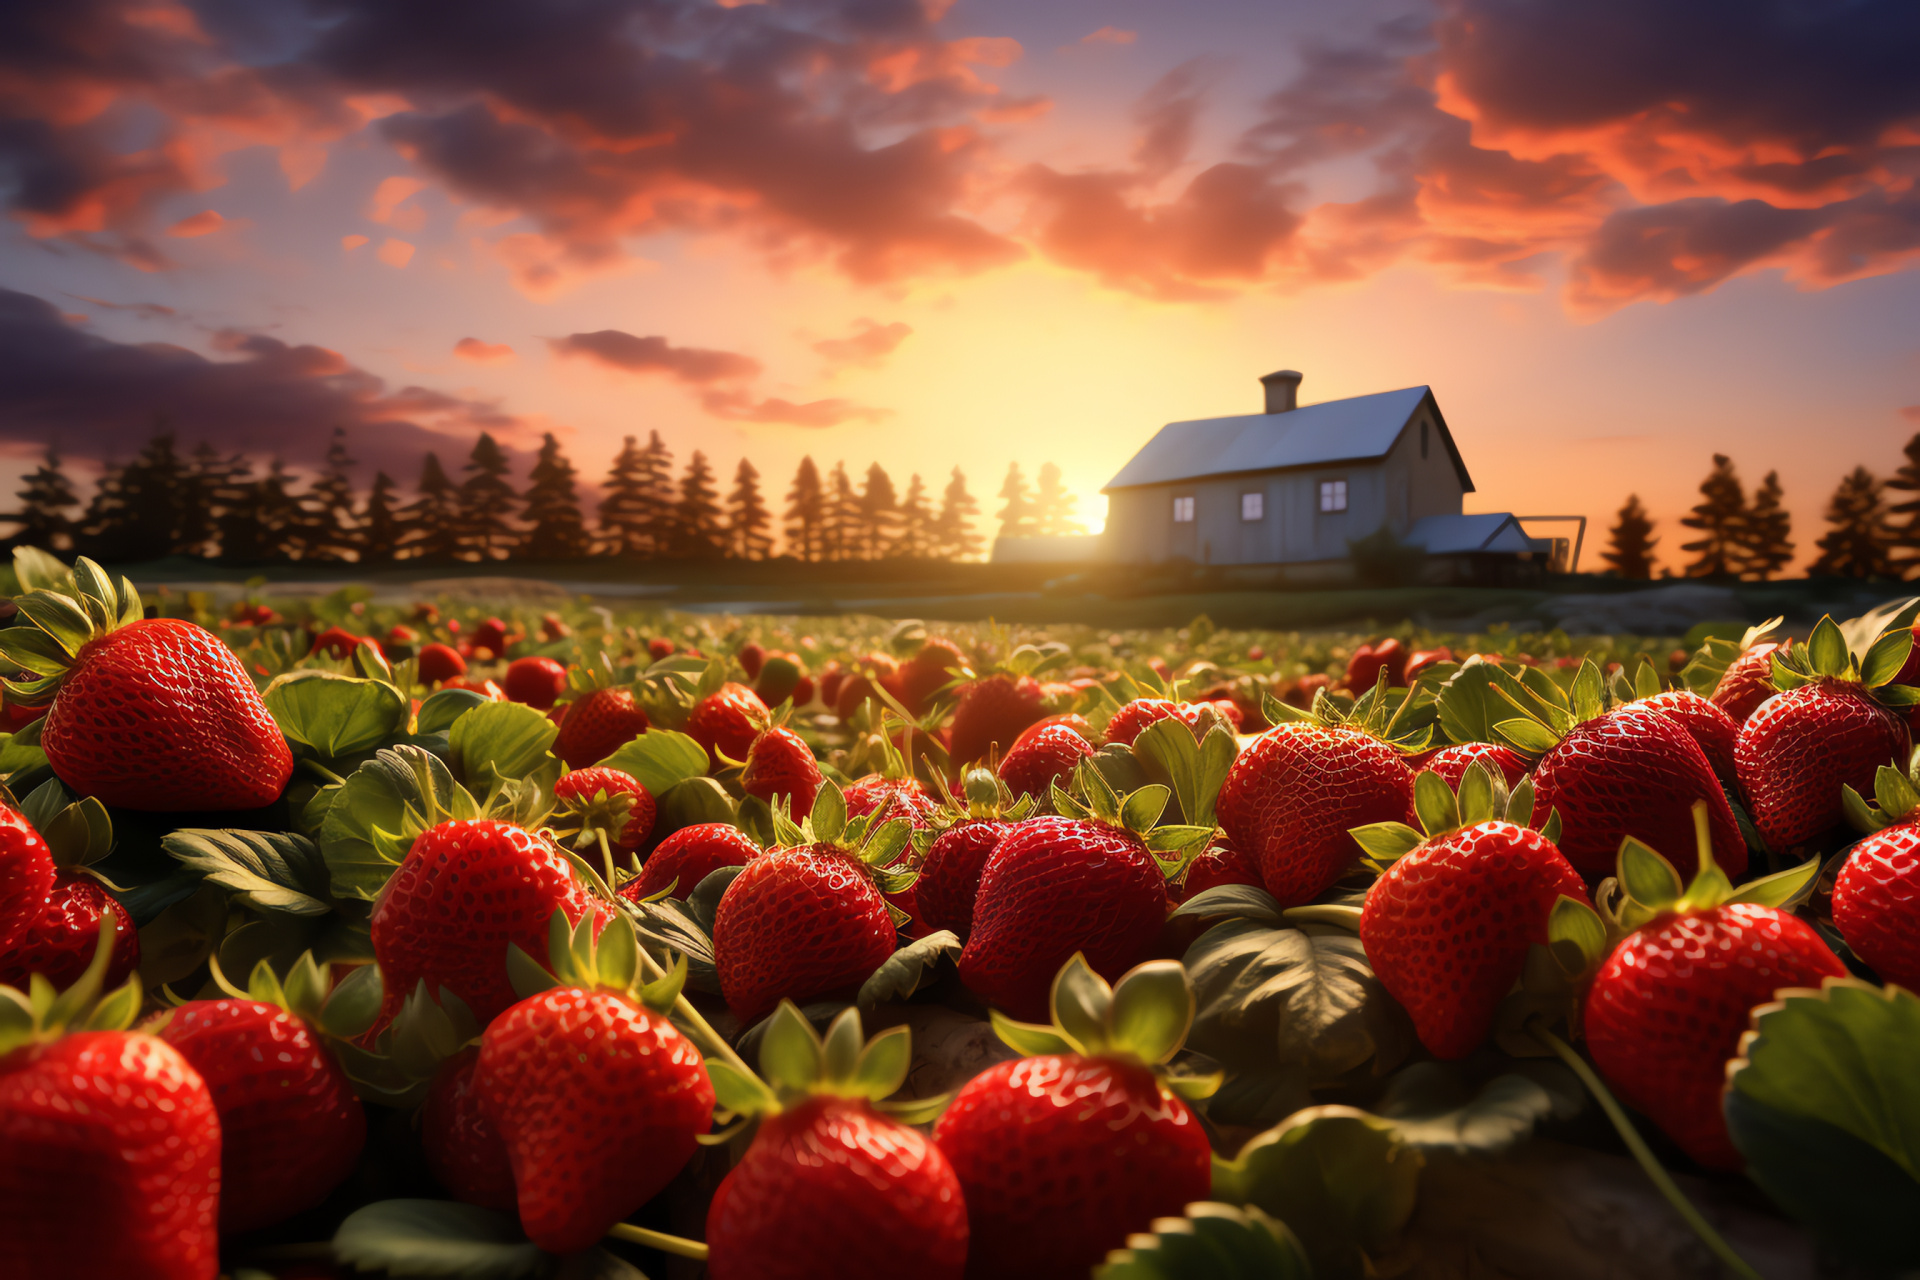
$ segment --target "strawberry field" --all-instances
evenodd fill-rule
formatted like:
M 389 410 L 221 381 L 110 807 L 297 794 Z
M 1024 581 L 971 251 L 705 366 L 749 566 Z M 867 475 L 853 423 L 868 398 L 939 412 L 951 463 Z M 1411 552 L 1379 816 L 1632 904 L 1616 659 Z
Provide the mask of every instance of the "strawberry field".
M 1131 631 L 454 604 L 377 605 L 352 588 L 321 600 L 150 598 L 93 565 L 20 550 L 0 645 L 6 668 L 0 768 L 0 1272 L 9 1277 L 313 1276 L 1147 1278 L 1617 1276 L 1870 1276 L 1920 1268 L 1920 792 L 1918 601 L 1807 627 L 1673 636 L 1385 632 Z

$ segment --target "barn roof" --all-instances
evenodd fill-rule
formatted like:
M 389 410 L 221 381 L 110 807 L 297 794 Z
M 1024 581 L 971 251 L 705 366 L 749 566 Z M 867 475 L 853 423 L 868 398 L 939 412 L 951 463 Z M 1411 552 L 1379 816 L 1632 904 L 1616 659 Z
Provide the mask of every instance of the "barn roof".
M 1217 476 L 1373 460 L 1384 457 L 1422 405 L 1429 405 L 1440 437 L 1468 493 L 1475 489 L 1428 386 L 1420 386 L 1303 406 L 1284 413 L 1266 413 L 1173 422 L 1164 426 L 1107 485 L 1104 491 Z
M 1530 538 L 1511 513 L 1447 514 L 1428 516 L 1414 523 L 1404 539 L 1407 543 L 1423 546 L 1430 554 L 1439 555 L 1478 552 L 1518 552 L 1548 550 L 1551 545 L 1550 540 Z

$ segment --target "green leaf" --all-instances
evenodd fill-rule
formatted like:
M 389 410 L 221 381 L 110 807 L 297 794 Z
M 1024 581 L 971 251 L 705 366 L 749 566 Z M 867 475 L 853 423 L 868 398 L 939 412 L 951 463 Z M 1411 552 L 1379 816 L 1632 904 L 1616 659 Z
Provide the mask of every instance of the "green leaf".
M 334 896 L 373 900 L 400 861 L 384 853 L 375 838 L 375 830 L 386 832 L 408 845 L 416 832 L 449 817 L 477 817 L 471 797 L 456 786 L 446 764 L 422 747 L 400 746 L 383 749 L 352 772 L 327 810 L 318 842 L 329 872 Z
M 377 964 L 367 964 L 356 967 L 339 980 L 322 1003 L 320 1025 L 325 1034 L 342 1039 L 356 1039 L 369 1030 L 378 1018 L 385 996 L 382 972 Z
M 12 553 L 12 566 L 22 594 L 40 590 L 67 593 L 76 591 L 73 572 L 66 563 L 45 550 L 27 546 L 16 546 Z
M 1535 755 L 1543 755 L 1559 743 L 1559 737 L 1555 732 L 1539 722 L 1523 718 L 1500 720 L 1493 726 L 1496 736 L 1495 741 L 1503 739 L 1519 750 Z
M 908 999 L 925 983 L 942 958 L 950 957 L 956 960 L 964 947 L 955 934 L 947 930 L 940 930 L 918 939 L 895 951 L 862 985 L 856 1003 L 860 1009 L 869 1009 L 883 1001 Z
M 708 777 L 693 777 L 682 780 L 656 795 L 655 837 L 662 837 L 690 826 L 712 823 L 732 824 L 736 811 L 733 801 L 718 781 Z
M 1150 1232 L 1129 1235 L 1126 1248 L 1113 1250 L 1093 1272 L 1094 1280 L 1310 1280 L 1313 1273 L 1302 1245 L 1286 1226 L 1254 1207 L 1243 1208 L 1214 1202 L 1198 1202 L 1186 1206 L 1186 1217 L 1154 1219 Z
M 823 783 L 816 795 L 809 820 L 818 840 L 828 843 L 837 842 L 845 832 L 847 823 L 847 810 L 844 794 L 839 786 L 829 780 Z
M 623 771 L 634 777 L 656 800 L 670 788 L 683 780 L 704 775 L 709 765 L 707 754 L 697 741 L 682 733 L 664 729 L 648 729 L 598 764 Z
M 450 730 L 454 723 L 468 712 L 491 701 L 484 694 L 468 689 L 444 688 L 433 693 L 423 700 L 415 718 L 416 732 L 422 734 Z
M 1903 627 L 1880 636 L 1871 646 L 1861 664 L 1862 680 L 1869 688 L 1888 684 L 1904 665 L 1913 648 L 1913 633 L 1909 628 Z
M 990 1009 L 989 1014 L 991 1024 L 998 1038 L 1023 1057 L 1066 1054 L 1080 1052 L 1082 1047 L 1066 1040 L 1051 1026 L 1019 1022 L 1009 1018 L 996 1009 Z
M 405 729 L 411 706 L 403 693 L 385 681 L 359 678 L 322 670 L 300 670 L 280 676 L 269 685 L 261 697 L 284 735 L 309 747 L 323 757 L 332 758 L 364 751 Z
M 1231 916 L 1278 924 L 1281 919 L 1281 909 L 1276 899 L 1264 889 L 1252 885 L 1229 884 L 1212 887 L 1193 896 L 1174 911 L 1171 915 L 1199 917 Z
M 1516 1060 L 1506 1064 L 1506 1070 L 1476 1086 L 1459 1063 L 1420 1062 L 1396 1072 L 1374 1111 L 1394 1123 L 1404 1141 L 1415 1148 L 1465 1154 L 1491 1154 L 1506 1150 L 1529 1137 L 1537 1124 L 1551 1117 L 1568 1118 L 1578 1113 L 1584 1101 L 1583 1087 L 1564 1065 L 1553 1061 Z
M 1621 886 L 1635 903 L 1656 910 L 1677 900 L 1684 890 L 1684 883 L 1671 862 L 1635 838 L 1628 836 L 1623 839 L 1619 855 L 1618 874 Z
M 1569 691 L 1569 700 L 1574 717 L 1581 722 L 1597 718 L 1605 709 L 1604 686 L 1600 670 L 1590 659 L 1583 659 Z
M 1056 976 L 1050 994 L 1050 1008 L 1053 1024 L 1071 1038 L 1092 1052 L 1106 1042 L 1107 1021 L 1112 999 L 1111 987 L 1087 963 L 1083 954 L 1076 952 L 1062 967 Z
M 911 1032 L 906 1026 L 889 1028 L 875 1037 L 860 1051 L 852 1083 L 865 1097 L 876 1101 L 894 1094 L 904 1083 L 911 1065 Z
M 1806 645 L 1807 657 L 1815 674 L 1834 677 L 1845 676 L 1852 662 L 1845 638 L 1830 616 L 1823 616 L 1810 635 Z
M 1483 661 L 1468 661 L 1443 683 L 1437 693 L 1437 706 L 1440 727 L 1452 743 L 1499 741 L 1493 730 L 1496 722 L 1512 717 L 1512 706 L 1493 693 L 1494 685 L 1505 687 L 1516 696 L 1525 698 L 1525 690 L 1515 678 L 1494 664 Z
M 1201 749 L 1190 728 L 1175 716 L 1152 723 L 1139 733 L 1132 745 L 1132 754 L 1148 778 L 1168 786 L 1177 802 L 1181 819 L 1201 808 L 1200 785 Z M 1141 789 L 1135 787 L 1131 793 L 1138 795 Z
M 449 745 L 462 779 L 474 793 L 492 795 L 503 781 L 524 779 L 547 767 L 557 776 L 558 764 L 548 751 L 559 729 L 546 715 L 526 704 L 491 701 L 457 718 L 449 731 Z
M 1129 747 L 1117 743 L 1104 746 L 1086 759 L 1107 781 L 1116 792 L 1128 794 L 1156 780 L 1149 777 L 1140 760 Z
M 1107 1035 L 1108 1046 L 1131 1054 L 1152 1065 L 1169 1061 L 1184 1043 L 1194 1017 L 1194 1000 L 1185 971 L 1177 961 L 1164 960 L 1145 963 L 1124 974 L 1112 993 Z
M 425 1200 L 391 1200 L 372 1203 L 346 1216 L 332 1240 L 334 1259 L 345 1265 L 398 1277 L 455 1277 L 461 1280 L 512 1280 L 539 1275 L 549 1265 L 550 1258 L 525 1238 L 514 1216 L 455 1202 Z
M 306 916 L 324 915 L 331 910 L 328 867 L 314 843 L 297 834 L 232 830 L 184 829 L 168 833 L 160 842 L 168 854 L 209 881 L 233 892 L 243 903 L 260 910 Z
M 1884 705 L 1891 708 L 1909 708 L 1920 705 L 1920 688 L 1904 685 L 1886 684 L 1872 690 L 1874 697 Z
M 1801 865 L 1739 885 L 1729 901 L 1752 903 L 1790 911 L 1811 895 L 1821 868 L 1821 858 L 1814 857 Z
M 806 1018 L 791 1001 L 783 1000 L 769 1019 L 762 1035 L 759 1058 L 762 1077 L 775 1085 L 803 1091 L 820 1079 L 824 1066 L 824 1052 L 821 1039 Z
M 15 603 L 20 614 L 51 637 L 69 654 L 76 654 L 94 634 L 95 624 L 84 609 L 71 598 L 51 592 L 39 592 L 16 598 Z
M 1407 854 L 1424 842 L 1425 838 L 1420 831 L 1399 822 L 1382 822 L 1350 829 L 1349 833 L 1365 852 L 1380 863 L 1390 863 Z M 1422 773 L 1422 777 L 1435 777 L 1430 773 Z
M 1567 944 L 1577 953 L 1581 961 L 1578 971 L 1583 973 L 1600 962 L 1609 950 L 1606 925 L 1594 908 L 1587 903 L 1563 894 L 1559 896 L 1550 912 L 1548 934 L 1550 944 Z
M 1461 825 L 1460 812 L 1455 794 L 1444 778 L 1430 770 L 1423 770 L 1415 777 L 1414 798 L 1415 808 L 1425 832 L 1431 836 L 1454 830 Z
M 1135 832 L 1149 832 L 1165 811 L 1170 795 L 1168 788 L 1157 786 L 1148 786 L 1130 794 L 1123 803 L 1121 815 L 1122 825 Z
M 746 1074 L 723 1060 L 709 1057 L 704 1064 L 714 1089 L 717 1106 L 736 1113 L 757 1113 L 771 1108 L 775 1101 L 773 1093 L 758 1077 Z

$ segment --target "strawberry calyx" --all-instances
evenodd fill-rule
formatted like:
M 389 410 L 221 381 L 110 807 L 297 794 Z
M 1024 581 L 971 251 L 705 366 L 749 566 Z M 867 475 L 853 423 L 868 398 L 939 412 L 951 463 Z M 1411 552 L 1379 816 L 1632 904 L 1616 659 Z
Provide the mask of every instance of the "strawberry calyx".
M 1488 821 L 1504 821 L 1523 828 L 1533 826 L 1534 789 L 1530 778 L 1523 778 L 1510 792 L 1500 771 L 1477 759 L 1463 773 L 1457 793 L 1439 774 L 1423 770 L 1415 776 L 1414 805 L 1419 827 L 1389 821 L 1353 828 L 1348 832 L 1362 846 L 1368 865 L 1381 872 L 1420 845 Z M 1557 809 L 1537 828 L 1548 841 L 1557 843 L 1561 825 Z
M 51 1042 L 72 1031 L 124 1030 L 132 1026 L 144 996 L 137 973 L 112 992 L 102 995 L 105 976 L 111 962 L 116 930 L 111 918 L 103 918 L 93 957 L 84 973 L 65 991 L 57 991 L 41 973 L 31 975 L 27 992 L 0 984 L 0 1059 L 26 1045 Z
M 1843 809 L 1850 824 L 1864 835 L 1871 835 L 1888 827 L 1920 817 L 1920 790 L 1909 775 L 1890 765 L 1880 765 L 1876 771 L 1873 802 L 1866 800 L 1849 784 L 1843 784 Z M 1916 753 L 1915 760 L 1920 762 L 1920 753 Z
M 119 889 L 91 867 L 110 853 L 115 845 L 111 818 L 103 804 L 94 796 L 75 800 L 58 779 L 48 779 L 15 805 L 23 817 L 40 833 L 58 870 L 89 874 L 114 888 Z M 0 790 L 0 798 L 12 801 L 11 795 Z
M 235 985 L 222 970 L 216 955 L 207 958 L 212 978 L 218 988 L 232 998 L 270 1004 L 287 1011 L 333 1041 L 355 1041 L 368 1032 L 377 1022 L 385 997 L 383 974 L 377 964 L 356 965 L 335 984 L 331 965 L 316 962 L 311 950 L 303 952 L 289 969 L 284 982 L 276 974 L 268 959 L 257 961 L 244 989 Z M 166 994 L 178 1004 L 186 1003 L 168 989 Z
M 794 848 L 821 844 L 839 850 L 853 860 L 883 894 L 898 894 L 918 880 L 918 868 L 892 866 L 911 842 L 911 824 L 906 818 L 889 818 L 893 805 L 892 799 L 870 814 L 848 818 L 844 791 L 830 778 L 823 780 L 809 815 L 796 824 L 791 817 L 790 797 L 777 797 L 773 808 L 774 848 Z M 889 901 L 887 910 L 897 926 L 904 926 L 911 918 Z
M 1195 1015 L 1195 1000 L 1190 979 L 1180 961 L 1153 960 L 1131 968 L 1112 986 L 1089 966 L 1083 954 L 1077 951 L 1057 973 L 1050 994 L 1050 1025 L 1016 1022 L 996 1009 L 989 1012 L 994 1030 L 1003 1042 L 1025 1057 L 1068 1054 L 1124 1060 L 1146 1067 L 1154 1073 L 1164 1091 L 1188 1101 L 1202 1100 L 1217 1091 L 1224 1079 L 1224 1072 L 1193 1075 L 1174 1071 L 1169 1064 L 1184 1045 Z
M 1840 628 L 1828 614 L 1817 624 L 1804 645 L 1777 651 L 1771 656 L 1774 687 L 1784 691 L 1822 680 L 1856 684 L 1885 706 L 1902 709 L 1920 704 L 1920 688 L 1893 683 L 1913 649 L 1913 632 L 1905 625 L 1888 628 L 1857 654 Z
M 904 1124 L 922 1124 L 935 1119 L 951 1099 L 951 1093 L 928 1098 L 887 1100 L 904 1085 L 912 1060 L 910 1028 L 896 1025 L 866 1040 L 858 1008 L 842 1009 L 822 1036 L 791 1001 L 783 999 L 769 1018 L 761 1044 L 758 1075 L 723 1060 L 707 1059 L 706 1066 L 716 1099 L 716 1119 L 728 1127 L 702 1140 L 707 1143 L 725 1142 L 756 1118 L 772 1115 L 816 1095 L 861 1100 Z
M 465 1002 L 444 985 L 431 994 L 423 978 L 404 999 L 396 1016 L 369 1044 L 357 1039 L 334 1039 L 329 1044 L 361 1100 L 397 1107 L 412 1107 L 422 1102 L 438 1069 L 446 1059 L 479 1042 L 484 1029 Z M 377 965 L 364 967 L 378 972 Z
M 1797 866 L 1735 887 L 1712 854 L 1707 804 L 1698 800 L 1693 807 L 1699 870 L 1690 882 L 1684 882 L 1673 863 L 1634 837 L 1623 837 L 1616 876 L 1603 881 L 1594 895 L 1611 937 L 1623 936 L 1653 920 L 1668 914 L 1700 914 L 1730 903 L 1751 903 L 1789 911 L 1812 893 L 1821 863 L 1817 857 Z
M 627 791 L 610 791 L 603 786 L 590 795 L 580 795 L 560 800 L 548 825 L 554 836 L 577 850 L 598 850 L 603 840 L 616 843 L 623 834 L 635 803 L 634 793 Z M 578 770 L 564 770 L 563 776 Z
M 1067 790 L 1056 781 L 1051 789 L 1052 809 L 1061 816 L 1118 827 L 1143 843 L 1169 881 L 1177 879 L 1212 840 L 1216 829 L 1212 826 L 1159 823 L 1174 793 L 1170 787 L 1155 782 L 1124 794 L 1118 792 L 1089 756 L 1076 767 Z
M 13 601 L 31 627 L 10 627 L 0 632 L 0 652 L 14 669 L 31 674 L 31 680 L 1 680 L 8 696 L 23 705 L 38 705 L 52 698 L 65 681 L 82 648 L 90 642 L 144 618 L 143 604 L 131 581 L 122 576 L 116 584 L 96 562 L 81 556 L 73 567 L 73 594 L 39 586 Z
M 556 910 L 549 921 L 548 964 L 543 966 L 515 944 L 509 944 L 506 961 L 508 974 L 516 994 L 525 999 L 557 986 L 611 992 L 663 1016 L 673 1013 L 688 975 L 688 962 L 683 954 L 663 976 L 646 981 L 637 932 L 628 916 L 619 914 L 605 924 L 597 940 L 594 935 L 595 916 L 590 912 L 571 923 L 563 910 Z
M 1784 617 L 1778 615 L 1746 630 L 1738 641 L 1709 636 L 1689 659 L 1679 674 L 1682 686 L 1708 697 L 1719 684 L 1729 666 L 1746 651 L 1769 639 L 1784 623 Z M 1790 647 L 1792 641 L 1783 641 L 1782 650 Z
M 1429 688 L 1403 688 L 1391 686 L 1385 666 L 1381 667 L 1374 686 L 1353 700 L 1332 693 L 1324 686 L 1316 690 L 1311 707 L 1304 710 L 1277 699 L 1268 688 L 1261 691 L 1262 712 L 1270 725 L 1301 723 L 1348 729 L 1372 737 L 1409 756 L 1428 751 L 1434 736 L 1433 717 L 1427 713 L 1434 707 L 1435 696 Z

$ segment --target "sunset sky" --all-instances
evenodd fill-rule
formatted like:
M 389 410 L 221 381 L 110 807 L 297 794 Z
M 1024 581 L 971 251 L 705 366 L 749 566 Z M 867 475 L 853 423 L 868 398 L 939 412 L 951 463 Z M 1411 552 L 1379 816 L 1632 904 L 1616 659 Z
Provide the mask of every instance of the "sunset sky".
M 602 476 L 623 435 L 658 429 L 679 458 L 701 448 L 726 476 L 744 452 L 782 494 L 801 455 L 942 483 L 957 464 L 986 508 L 1009 463 L 1057 462 L 1097 527 L 1101 486 L 1164 421 L 1258 410 L 1262 372 L 1303 370 L 1302 402 L 1430 383 L 1478 485 L 1468 509 L 1587 513 L 1603 529 L 1630 489 L 1652 510 L 1669 564 L 1711 452 L 1730 452 L 1750 487 L 1780 470 L 1804 563 L 1834 483 L 1858 462 L 1887 475 L 1920 412 L 1920 6 L 1909 0 L 1439 1 L 852 0 L 762 4 L 667 0 L 203 0 L 192 4 L 25 0 L 0 15 L 0 480 L 6 487 L 52 441 L 80 471 L 138 449 L 163 411 L 182 438 L 310 465 L 344 424 L 364 483 L 382 466 L 410 488 L 426 447 L 452 465 L 483 428 L 523 453 L 553 430 L 588 480 Z

